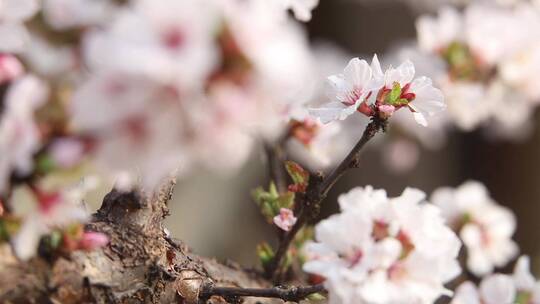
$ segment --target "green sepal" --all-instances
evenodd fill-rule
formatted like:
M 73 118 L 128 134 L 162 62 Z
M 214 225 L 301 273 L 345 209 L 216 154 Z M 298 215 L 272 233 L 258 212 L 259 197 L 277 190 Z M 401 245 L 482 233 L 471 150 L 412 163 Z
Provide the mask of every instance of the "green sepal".
M 393 85 L 393 87 L 389 94 L 387 96 L 387 100 L 386 100 L 388 104 L 395 105 L 400 97 L 401 95 L 402 89 L 399 83 L 397 82 L 396 81 Z
M 281 208 L 285 208 L 292 209 L 294 203 L 295 197 L 295 193 L 289 191 L 283 194 L 279 194 L 276 187 L 274 183 L 272 182 L 269 187 L 268 192 L 261 187 L 256 188 L 252 193 L 253 198 L 259 207 L 263 215 L 270 224 L 274 217 L 279 214 Z

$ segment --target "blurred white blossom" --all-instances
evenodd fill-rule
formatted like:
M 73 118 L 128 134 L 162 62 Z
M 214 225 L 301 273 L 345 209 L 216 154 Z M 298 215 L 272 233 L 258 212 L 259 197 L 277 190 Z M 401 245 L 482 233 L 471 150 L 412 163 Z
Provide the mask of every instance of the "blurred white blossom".
M 290 114 L 312 96 L 315 81 L 311 81 L 312 62 L 304 32 L 294 22 L 267 8 L 265 3 L 257 0 L 243 1 L 222 0 L 186 1 L 162 0 L 138 0 L 118 11 L 109 25 L 90 31 L 84 38 L 84 55 L 91 72 L 75 92 L 71 109 L 73 125 L 78 132 L 92 136 L 95 140 L 94 151 L 99 163 L 127 181 L 126 171 L 133 176 L 143 176 L 142 183 L 151 189 L 165 176 L 177 169 L 180 174 L 199 166 L 226 171 L 239 167 L 248 157 L 254 142 L 259 136 L 272 141 L 283 133 Z M 99 117 L 93 116 L 94 112 L 105 113 Z
M 442 209 L 442 214 L 460 236 L 467 250 L 467 268 L 476 275 L 481 276 L 491 273 L 495 267 L 503 267 L 518 254 L 519 248 L 511 238 L 516 229 L 516 220 L 514 215 L 509 209 L 499 205 L 491 198 L 485 186 L 478 182 L 467 182 L 455 189 L 449 188 L 439 188 L 432 194 L 431 201 Z
M 0 193 L 4 191 L 9 182 L 9 178 L 14 171 L 20 174 L 26 174 L 30 172 L 33 167 L 33 157 L 41 145 L 40 132 L 34 118 L 34 112 L 47 101 L 49 89 L 43 81 L 32 75 L 26 75 L 19 78 L 13 82 L 8 89 L 4 98 L 3 103 L 4 108 L 0 115 Z
M 94 188 L 96 185 L 90 178 L 88 181 L 84 180 L 77 184 L 60 190 L 56 190 L 40 189 L 36 188 L 32 189 L 22 186 L 16 189 L 13 199 L 17 202 L 13 207 L 15 208 L 15 213 L 23 218 L 23 222 L 20 229 L 14 237 L 13 244 L 15 252 L 20 259 L 27 260 L 35 255 L 39 242 L 41 237 L 49 233 L 56 228 L 64 228 L 70 224 L 83 222 L 89 219 L 89 215 L 83 204 L 83 198 L 86 193 Z M 21 209 L 24 205 L 27 209 Z
M 111 0 L 43 0 L 43 12 L 45 21 L 55 29 L 60 30 L 76 27 L 82 27 L 99 25 L 109 20 L 114 14 L 116 7 Z
M 528 256 L 522 256 L 517 261 L 512 275 L 496 274 L 490 275 L 482 279 L 478 289 L 473 283 L 468 281 L 461 284 L 457 289 L 451 304 L 513 304 L 517 303 L 536 304 L 540 303 L 540 284 L 530 272 L 530 260 Z
M 24 22 L 30 19 L 33 15 L 37 13 L 40 7 L 40 0 L 0 0 L 0 52 L 19 52 L 23 50 L 29 38 L 29 34 L 24 24 Z

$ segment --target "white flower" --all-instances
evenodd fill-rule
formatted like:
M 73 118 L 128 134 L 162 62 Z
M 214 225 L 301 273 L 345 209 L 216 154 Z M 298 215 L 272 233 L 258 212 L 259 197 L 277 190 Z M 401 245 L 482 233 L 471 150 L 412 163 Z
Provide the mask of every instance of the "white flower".
M 537 71 L 540 69 L 540 44 L 536 39 L 536 43 L 530 46 L 522 48 L 510 56 L 504 61 L 500 63 L 500 73 L 501 77 L 519 91 L 526 95 L 532 103 L 537 104 L 540 100 L 540 90 L 538 89 L 540 85 L 540 76 Z
M 457 275 L 460 270 L 456 259 L 460 245 L 457 236 L 446 226 L 436 207 L 422 202 L 425 196 L 420 190 L 406 189 L 401 196 L 394 198 L 387 198 L 385 191 L 368 187 L 354 189 L 340 197 L 339 201 L 342 212 L 319 223 L 316 227 L 316 242 L 307 244 L 305 250 L 308 262 L 304 264 L 304 271 L 325 277 L 325 286 L 329 291 L 330 303 L 348 303 L 352 304 L 365 303 L 433 303 L 439 296 L 452 294 L 442 286 Z
M 383 81 L 383 92 L 389 94 L 398 84 L 400 91 L 399 99 L 404 103 L 399 106 L 405 106 L 409 108 L 413 114 L 415 121 L 422 126 L 427 126 L 427 118 L 435 115 L 445 109 L 444 97 L 441 91 L 434 87 L 430 78 L 423 76 L 415 79 L 415 69 L 414 65 L 411 61 L 407 60 L 396 68 L 390 67 L 382 74 L 380 66 L 377 60 L 374 69 L 374 79 Z M 378 100 L 377 103 L 384 103 L 384 100 Z
M 516 220 L 512 212 L 508 209 L 499 205 L 491 199 L 485 187 L 477 182 L 468 182 L 455 189 L 447 188 L 441 188 L 435 191 L 431 198 L 432 202 L 441 208 L 443 215 L 459 232 L 467 251 L 467 268 L 476 275 L 480 276 L 491 273 L 495 267 L 502 267 L 517 255 L 519 249 L 516 244 L 511 238 L 516 228 Z
M 23 50 L 29 37 L 28 32 L 23 23 L 24 22 L 32 17 L 39 9 L 39 0 L 0 0 L 0 52 L 19 52 Z
M 518 294 L 519 294 L 523 297 L 528 299 L 528 304 L 540 304 L 540 282 L 536 280 L 530 271 L 530 258 L 527 256 L 521 256 L 516 263 L 514 268 L 513 277 L 514 283 Z
M 274 224 L 284 231 L 288 231 L 294 226 L 297 221 L 297 219 L 294 215 L 292 210 L 285 208 L 281 208 L 280 213 L 273 218 L 273 220 Z
M 441 82 L 441 89 L 445 92 L 445 96 L 448 106 L 448 110 L 447 112 L 455 125 L 460 129 L 466 131 L 470 131 L 482 124 L 489 118 L 491 111 L 490 101 L 487 97 L 487 94 L 485 86 L 479 83 L 462 81 L 452 81 L 446 80 Z
M 511 275 L 495 274 L 483 278 L 478 289 L 472 282 L 464 282 L 456 289 L 456 293 L 451 303 L 452 304 L 510 304 L 519 303 L 536 304 L 540 303 L 540 284 L 530 272 L 530 261 L 528 256 L 521 256 L 518 260 L 514 268 L 514 273 Z
M 13 244 L 15 252 L 20 259 L 26 260 L 35 255 L 39 242 L 40 238 L 44 235 L 48 234 L 52 229 L 65 227 L 70 224 L 83 222 L 89 219 L 89 215 L 82 204 L 82 199 L 86 192 L 92 189 L 93 185 L 83 183 L 63 189 L 59 191 L 46 192 L 41 190 L 32 191 L 28 188 L 22 187 L 17 188 L 14 195 L 11 200 L 15 209 L 15 213 L 23 217 L 24 221 L 20 229 L 14 237 Z M 27 206 L 25 211 L 22 206 Z
M 350 115 L 356 112 L 360 105 L 369 97 L 376 85 L 373 78 L 372 67 L 364 60 L 357 58 L 352 58 L 345 68 L 343 74 L 329 76 L 327 83 L 329 87 L 328 96 L 333 100 L 319 108 L 313 108 L 309 110 L 311 115 L 320 119 L 322 123 L 328 123 L 335 120 L 344 120 Z M 376 54 L 372 62 L 372 66 L 380 67 Z
M 28 65 L 31 70 L 43 77 L 65 77 L 69 75 L 77 65 L 77 55 L 75 50 L 71 47 L 64 46 L 60 47 L 54 46 L 44 38 L 36 35 L 32 35 L 28 43 L 28 47 L 20 54 Z
M 483 279 L 478 289 L 473 283 L 467 281 L 461 284 L 457 289 L 454 297 L 451 302 L 451 304 L 514 304 L 516 297 L 516 289 L 511 276 L 500 274 L 494 274 Z
M 165 0 L 137 0 L 119 12 L 111 23 L 103 30 L 97 30 L 85 38 L 84 53 L 87 61 L 94 70 L 122 72 L 148 77 L 162 84 L 177 88 L 182 92 L 189 92 L 195 88 L 199 89 L 211 71 L 215 67 L 217 59 L 217 52 L 214 36 L 217 31 L 218 19 L 215 6 L 211 0 L 205 1 L 189 0 L 185 1 Z
M 3 112 L 0 117 L 0 193 L 3 192 L 8 183 L 12 172 L 16 171 L 21 174 L 27 174 L 33 169 L 33 157 L 40 147 L 41 140 L 37 124 L 34 120 L 34 111 L 46 102 L 48 95 L 48 87 L 40 80 L 34 76 L 29 75 L 18 79 L 10 86 L 5 96 Z
M 55 29 L 59 30 L 77 27 L 100 25 L 106 21 L 108 21 L 115 11 L 116 8 L 110 0 L 44 0 L 43 11 L 45 21 Z
M 100 167 L 113 175 L 119 174 L 124 175 L 127 170 L 134 176 L 142 176 L 142 184 L 149 189 L 153 189 L 164 178 L 180 167 L 187 157 L 187 150 L 181 148 L 186 135 L 185 121 L 181 119 L 183 115 L 182 110 L 174 95 L 165 88 L 156 85 L 143 77 L 135 77 L 97 74 L 77 90 L 73 98 L 71 106 L 71 112 L 75 131 L 95 137 L 96 141 L 96 146 L 93 152 Z M 91 113 L 101 113 L 97 117 Z
M 517 8 L 506 8 L 494 5 L 484 4 L 475 4 L 468 6 L 465 12 L 465 24 L 466 40 L 468 44 L 478 58 L 485 63 L 493 65 L 505 60 L 507 56 L 525 49 L 533 41 L 537 41 L 540 37 L 540 15 L 529 5 L 522 3 Z M 523 31 L 524 28 L 531 29 L 528 31 Z
M 422 16 L 417 20 L 416 25 L 419 46 L 424 50 L 431 52 L 437 52 L 442 50 L 447 47 L 450 43 L 464 40 L 463 29 L 463 19 L 458 11 L 452 7 L 444 7 L 439 12 L 438 18 L 434 18 L 430 16 Z

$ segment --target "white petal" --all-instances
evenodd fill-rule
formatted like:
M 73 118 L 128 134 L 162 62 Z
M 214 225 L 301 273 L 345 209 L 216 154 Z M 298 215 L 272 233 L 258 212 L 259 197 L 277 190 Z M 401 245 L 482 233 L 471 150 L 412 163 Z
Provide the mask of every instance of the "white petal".
M 37 12 L 39 8 L 39 4 L 37 0 L 3 0 L 1 9 L 2 19 L 6 20 L 23 21 L 33 16 Z
M 309 113 L 313 116 L 320 119 L 320 120 L 324 125 L 332 121 L 337 120 L 343 120 L 347 118 L 351 114 L 355 113 L 358 107 L 362 101 L 358 100 L 355 105 L 347 106 L 340 102 L 331 102 L 326 104 L 319 108 L 313 108 L 309 109 Z
M 451 304 L 481 304 L 480 300 L 480 296 L 478 291 L 475 285 L 471 282 L 468 281 L 461 284 L 456 290 L 455 296 L 452 300 Z
M 486 304 L 512 304 L 515 298 L 516 290 L 512 280 L 510 276 L 499 274 L 495 274 L 483 280 L 480 285 L 480 291 L 482 298 Z
M 536 280 L 530 271 L 530 260 L 528 256 L 522 256 L 517 261 L 514 269 L 513 278 L 517 289 L 522 290 L 532 290 L 536 284 Z
M 39 216 L 34 214 L 28 216 L 20 230 L 17 234 L 13 240 L 13 244 L 16 255 L 22 260 L 27 260 L 35 255 L 38 245 L 41 236 L 48 232 L 48 228 L 44 224 Z
M 25 45 L 29 39 L 29 34 L 25 27 L 21 24 L 15 23 L 8 23 L 0 22 L 0 52 L 19 52 L 23 51 Z
M 292 0 L 292 5 L 291 3 L 292 8 L 295 18 L 301 21 L 307 22 L 307 21 L 311 20 L 312 14 L 312 10 L 318 5 L 319 1 L 320 0 Z
M 349 63 L 344 70 L 344 76 L 346 80 L 351 86 L 352 88 L 363 89 L 367 87 L 372 77 L 372 73 L 371 68 L 365 60 L 361 60 L 357 58 L 352 58 Z
M 421 125 L 425 127 L 429 126 L 428 125 L 427 121 L 425 117 L 422 113 L 416 112 L 414 112 L 413 115 L 416 122 Z
M 385 75 L 385 83 L 387 87 L 392 86 L 395 82 L 399 83 L 403 87 L 408 84 L 413 80 L 415 73 L 415 69 L 414 65 L 410 60 L 406 60 L 406 61 L 396 68 L 392 68 L 388 69 Z

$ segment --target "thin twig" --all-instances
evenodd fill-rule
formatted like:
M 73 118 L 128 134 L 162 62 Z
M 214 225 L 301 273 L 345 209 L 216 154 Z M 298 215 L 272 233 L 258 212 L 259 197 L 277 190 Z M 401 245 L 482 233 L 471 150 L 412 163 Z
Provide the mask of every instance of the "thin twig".
M 266 268 L 266 273 L 268 277 L 273 279 L 274 283 L 279 283 L 281 278 L 280 267 L 283 260 L 293 240 L 300 229 L 310 220 L 316 217 L 320 209 L 320 204 L 326 197 L 329 191 L 333 186 L 344 174 L 348 169 L 357 167 L 360 153 L 366 144 L 370 140 L 381 130 L 385 130 L 387 125 L 387 120 L 379 118 L 375 116 L 365 129 L 361 138 L 346 157 L 328 176 L 321 180 L 311 179 L 305 196 L 297 202 L 301 204 L 300 212 L 297 215 L 298 221 L 291 229 L 281 240 L 273 260 L 269 264 Z
M 250 297 L 275 298 L 285 301 L 298 302 L 313 294 L 325 291 L 323 284 L 302 287 L 290 286 L 288 287 L 278 286 L 270 288 L 247 288 L 225 287 L 219 287 L 211 285 L 205 285 L 200 292 L 199 297 L 201 299 L 208 299 L 213 296 L 220 296 L 225 298 Z

